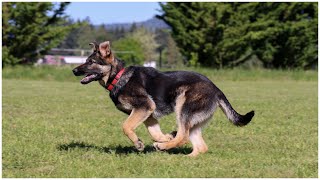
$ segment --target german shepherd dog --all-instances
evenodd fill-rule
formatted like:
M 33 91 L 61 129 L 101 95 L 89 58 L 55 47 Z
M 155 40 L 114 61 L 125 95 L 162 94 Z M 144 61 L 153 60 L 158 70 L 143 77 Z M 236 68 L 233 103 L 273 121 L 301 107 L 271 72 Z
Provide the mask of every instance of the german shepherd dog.
M 87 84 L 93 81 L 98 81 L 102 87 L 110 91 L 110 97 L 118 109 L 129 115 L 122 126 L 125 135 L 133 142 L 138 151 L 144 151 L 144 144 L 138 137 L 134 131 L 140 124 L 144 123 L 148 130 L 154 142 L 153 146 L 158 150 L 166 150 L 184 145 L 190 140 L 192 144 L 193 149 L 189 156 L 196 156 L 200 153 L 206 152 L 208 148 L 201 134 L 202 127 L 208 122 L 217 108 L 220 107 L 231 122 L 237 126 L 244 126 L 248 124 L 254 115 L 254 110 L 242 116 L 234 110 L 222 91 L 218 88 L 206 77 L 195 72 L 179 71 L 160 72 L 154 68 L 148 67 L 133 66 L 125 67 L 124 62 L 116 58 L 112 52 L 109 41 L 98 44 L 94 42 L 89 44 L 93 46 L 93 53 L 87 58 L 85 63 L 73 69 L 74 76 L 85 76 L 81 81 L 82 84 Z M 158 121 L 160 118 L 173 112 L 176 112 L 177 133 L 163 134 L 160 128 Z

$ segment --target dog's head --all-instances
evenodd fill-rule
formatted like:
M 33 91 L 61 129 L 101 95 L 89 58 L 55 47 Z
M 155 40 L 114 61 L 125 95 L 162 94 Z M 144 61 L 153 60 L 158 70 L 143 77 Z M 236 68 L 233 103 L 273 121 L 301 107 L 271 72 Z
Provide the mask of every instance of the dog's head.
M 99 45 L 95 42 L 88 44 L 93 46 L 93 53 L 87 58 L 85 63 L 80 65 L 72 70 L 75 76 L 85 76 L 80 82 L 83 84 L 87 84 L 93 81 L 102 80 L 107 81 L 110 75 L 112 63 L 114 58 L 112 54 L 109 41 L 105 41 L 107 42 L 104 42 Z

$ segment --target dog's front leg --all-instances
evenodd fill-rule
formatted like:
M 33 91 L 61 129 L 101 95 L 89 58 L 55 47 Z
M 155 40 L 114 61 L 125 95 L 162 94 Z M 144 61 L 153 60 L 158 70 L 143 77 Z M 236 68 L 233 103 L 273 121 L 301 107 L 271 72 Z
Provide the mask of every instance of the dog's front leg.
M 138 126 L 142 123 L 151 115 L 153 111 L 142 109 L 133 109 L 130 115 L 127 119 L 123 124 L 123 130 L 125 134 L 134 144 L 137 149 L 137 150 L 142 151 L 144 150 L 144 145 L 143 143 L 138 137 L 134 131 Z

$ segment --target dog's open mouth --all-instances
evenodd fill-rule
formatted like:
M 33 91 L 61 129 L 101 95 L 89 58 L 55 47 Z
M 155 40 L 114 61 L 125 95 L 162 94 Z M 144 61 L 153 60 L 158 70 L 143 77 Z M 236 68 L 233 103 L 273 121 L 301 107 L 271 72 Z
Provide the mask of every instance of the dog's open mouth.
M 91 82 L 99 79 L 100 77 L 100 75 L 96 73 L 92 74 L 87 74 L 80 82 L 83 84 L 87 84 Z

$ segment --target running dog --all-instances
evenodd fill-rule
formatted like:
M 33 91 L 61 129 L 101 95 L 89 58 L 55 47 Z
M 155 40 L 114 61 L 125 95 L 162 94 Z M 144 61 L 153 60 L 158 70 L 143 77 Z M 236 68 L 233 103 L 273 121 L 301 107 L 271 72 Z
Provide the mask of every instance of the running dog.
M 202 136 L 201 131 L 202 127 L 210 120 L 217 107 L 220 107 L 229 120 L 236 126 L 245 126 L 250 122 L 254 115 L 254 110 L 244 115 L 238 114 L 233 108 L 222 91 L 218 88 L 206 77 L 200 74 L 194 72 L 180 71 L 161 72 L 153 68 L 149 67 L 132 66 L 126 67 L 123 61 L 115 57 L 111 50 L 109 40 L 99 44 L 95 43 L 90 43 L 93 47 L 93 53 L 87 58 L 85 63 L 73 69 L 74 76 L 85 76 L 81 81 L 82 84 L 87 84 L 93 81 L 98 81 L 102 87 L 110 92 L 110 97 L 119 110 L 129 115 L 122 125 L 124 133 L 134 144 L 138 151 L 143 151 L 144 145 L 142 141 L 136 136 L 135 130 L 140 124 L 144 123 L 148 130 L 154 142 L 153 146 L 158 150 L 166 150 L 186 144 L 190 139 L 193 149 L 189 156 L 196 156 L 200 153 L 206 152 L 208 148 Z M 177 134 L 163 134 L 160 128 L 158 121 L 160 118 L 173 112 L 176 112 Z

